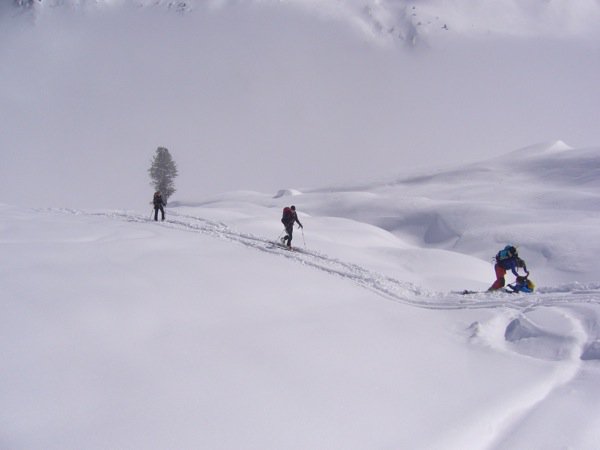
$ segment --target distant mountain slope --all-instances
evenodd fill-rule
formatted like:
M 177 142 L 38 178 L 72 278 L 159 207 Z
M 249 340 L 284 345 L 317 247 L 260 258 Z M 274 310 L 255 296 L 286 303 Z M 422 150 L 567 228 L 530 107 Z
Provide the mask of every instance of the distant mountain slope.
M 597 17 L 598 2 L 495 2 L 286 0 L 191 1 L 129 0 L 42 0 L 14 2 L 0 2 L 4 14 L 0 19 L 0 124 L 0 146 L 8 155 L 0 166 L 0 188 L 6 203 L 35 206 L 135 208 L 148 196 L 147 163 L 157 146 L 167 146 L 182 169 L 176 195 L 195 200 L 233 190 L 273 192 L 282 187 L 310 187 L 388 178 L 407 168 L 453 163 L 462 165 L 542 140 L 561 138 L 579 147 L 600 143 L 596 118 L 600 96 L 596 76 L 600 69 L 600 49 L 595 38 L 564 39 L 560 42 L 547 36 L 590 31 L 587 22 Z M 427 242 L 444 242 L 454 229 L 438 219 L 427 236 Z M 499 34 L 518 34 L 524 32 L 546 36 L 525 39 L 498 38 Z M 492 40 L 481 37 L 489 29 Z
M 243 3 L 296 8 L 308 11 L 320 17 L 344 21 L 368 35 L 385 40 L 402 40 L 413 45 L 422 37 L 451 32 L 466 34 L 536 35 L 563 36 L 597 33 L 597 24 L 600 19 L 600 2 L 593 0 L 555 0 L 551 2 L 544 0 L 508 0 L 489 2 L 474 2 L 467 0 L 448 2 L 441 0 L 422 1 L 406 0 L 384 0 L 380 1 L 364 0 L 321 0 L 317 2 L 306 0 L 291 0 L 284 2 L 277 0 L 248 0 L 243 2 L 227 0 L 15 0 L 13 5 L 19 8 L 38 10 L 57 7 L 100 9 L 117 6 L 158 7 L 184 13 L 203 8 L 214 9 L 232 6 Z

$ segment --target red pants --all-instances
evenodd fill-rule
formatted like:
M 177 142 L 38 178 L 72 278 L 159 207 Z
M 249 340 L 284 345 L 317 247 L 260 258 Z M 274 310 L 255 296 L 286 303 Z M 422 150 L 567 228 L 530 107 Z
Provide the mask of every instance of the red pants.
M 494 267 L 496 275 L 496 280 L 489 289 L 489 290 L 493 290 L 500 289 L 505 286 L 505 279 L 506 271 L 501 265 L 497 264 Z

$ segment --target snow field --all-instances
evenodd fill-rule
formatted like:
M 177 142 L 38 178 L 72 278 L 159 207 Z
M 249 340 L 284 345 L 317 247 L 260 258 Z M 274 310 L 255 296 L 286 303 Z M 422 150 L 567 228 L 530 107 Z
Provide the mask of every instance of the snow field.
M 535 448 L 551 442 L 575 443 L 578 448 L 591 448 L 597 436 L 590 427 L 596 423 L 593 404 L 565 424 L 571 434 L 541 432 L 555 416 L 545 411 L 575 401 L 568 392 L 585 387 L 598 395 L 586 379 L 597 376 L 598 361 L 582 359 L 585 348 L 598 341 L 598 296 L 594 290 L 551 292 L 532 296 L 443 294 L 380 274 L 359 264 L 310 250 L 293 252 L 270 247 L 262 236 L 229 228 L 223 219 L 235 221 L 259 209 L 239 201 L 240 208 L 213 205 L 213 217 L 193 216 L 193 207 L 170 208 L 167 221 L 155 223 L 134 212 L 34 211 L 3 207 L 2 229 L 11 232 L 1 243 L 10 263 L 1 269 L 8 300 L 3 303 L 3 346 L 6 351 L 4 403 L 11 406 L 3 415 L 8 444 L 37 448 L 64 448 L 66 439 L 77 448 L 197 446 L 216 448 L 271 448 L 415 446 L 419 448 L 502 448 L 503 442 L 526 442 Z M 350 220 L 333 222 L 346 238 L 339 246 L 330 241 L 330 252 L 353 257 L 360 251 L 368 267 L 381 253 L 376 244 L 349 251 L 351 236 L 360 235 L 375 243 L 392 239 L 390 235 Z M 327 236 L 331 221 L 306 217 L 304 223 Z
M 42 0 L 25 12 L 0 4 L 1 200 L 15 206 L 0 205 L 0 449 L 199 448 L 224 449 L 391 448 L 442 449 L 597 449 L 600 441 L 600 378 L 599 155 L 598 143 L 598 0 L 542 0 L 482 2 L 336 1 L 100 1 Z M 149 222 L 147 174 L 142 168 L 156 145 L 169 146 L 182 170 L 164 222 Z M 486 294 L 459 295 L 463 288 L 482 292 L 493 282 L 492 256 L 507 243 L 517 244 L 539 289 L 532 295 Z M 294 252 L 271 245 L 281 232 L 281 207 L 295 203 L 306 231 L 294 230 Z M 540 139 L 548 142 L 505 153 Z

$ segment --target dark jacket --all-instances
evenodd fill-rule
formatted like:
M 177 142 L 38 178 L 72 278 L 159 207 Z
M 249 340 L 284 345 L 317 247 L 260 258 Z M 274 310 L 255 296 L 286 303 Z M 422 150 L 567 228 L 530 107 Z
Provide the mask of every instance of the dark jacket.
M 286 207 L 283 211 L 283 215 L 281 221 L 286 227 L 292 226 L 296 221 L 302 228 L 302 225 L 298 219 L 297 212 L 288 207 Z
M 163 199 L 160 193 L 155 193 L 153 199 L 153 203 L 155 208 L 159 208 L 163 206 L 166 206 L 166 204 Z

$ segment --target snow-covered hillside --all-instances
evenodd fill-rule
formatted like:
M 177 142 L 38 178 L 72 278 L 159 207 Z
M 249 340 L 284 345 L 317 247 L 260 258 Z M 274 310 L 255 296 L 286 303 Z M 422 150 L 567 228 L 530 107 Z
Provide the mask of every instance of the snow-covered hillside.
M 382 228 L 420 246 L 441 248 L 477 256 L 488 261 L 493 254 L 481 243 L 492 243 L 497 247 L 506 242 L 518 243 L 529 255 L 528 260 L 541 271 L 540 280 L 545 284 L 555 284 L 576 279 L 580 281 L 596 281 L 600 279 L 594 262 L 599 251 L 600 237 L 597 233 L 597 212 L 600 206 L 600 148 L 573 149 L 561 141 L 520 149 L 497 158 L 450 169 L 405 176 L 371 186 L 347 186 L 343 188 L 315 191 L 329 199 L 324 205 L 320 199 L 313 212 L 320 215 L 333 211 L 335 215 L 353 218 Z M 354 193 L 366 189 L 369 194 L 355 199 Z
M 0 449 L 444 449 L 597 449 L 600 438 L 600 223 L 599 0 L 418 0 L 13 0 L 0 2 Z M 168 147 L 180 170 L 164 223 L 150 220 L 149 160 L 158 146 Z M 534 294 L 486 293 L 495 278 L 492 257 L 507 244 L 516 244 L 538 288 Z M 279 248 L 281 208 L 295 203 L 304 228 L 294 231 L 294 252 Z
M 204 200 L 171 202 L 165 222 L 153 222 L 148 211 L 51 209 L 35 210 L 3 205 L 0 212 L 2 367 L 0 437 L 4 448 L 53 449 L 76 448 L 220 448 L 224 449 L 387 448 L 449 449 L 560 448 L 595 449 L 599 440 L 600 274 L 597 268 L 599 149 L 580 150 L 552 142 L 465 167 L 405 176 L 389 182 L 306 191 L 289 188 L 276 193 L 235 192 Z M 454 290 L 486 288 L 494 278 L 490 257 L 507 242 L 517 242 L 538 286 L 537 294 L 457 294 Z M 281 231 L 281 207 L 295 203 L 305 230 L 295 230 L 295 252 L 272 245 Z

